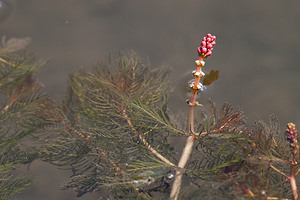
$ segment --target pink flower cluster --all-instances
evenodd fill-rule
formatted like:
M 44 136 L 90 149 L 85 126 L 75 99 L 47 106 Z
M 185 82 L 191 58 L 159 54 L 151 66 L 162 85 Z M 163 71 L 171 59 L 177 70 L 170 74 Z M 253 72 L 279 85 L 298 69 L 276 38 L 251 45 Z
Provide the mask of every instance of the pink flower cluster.
M 198 47 L 197 52 L 198 50 L 198 55 L 204 58 L 205 58 L 211 55 L 212 54 L 213 46 L 216 44 L 215 39 L 216 41 L 216 36 L 214 36 L 209 33 L 206 37 L 203 37 L 203 39 L 201 43 L 201 47 Z
M 291 147 L 295 147 L 296 146 L 298 141 L 297 140 L 297 131 L 295 127 L 295 124 L 293 123 L 288 123 L 286 131 L 287 137 L 287 141 L 289 141 L 291 146 Z

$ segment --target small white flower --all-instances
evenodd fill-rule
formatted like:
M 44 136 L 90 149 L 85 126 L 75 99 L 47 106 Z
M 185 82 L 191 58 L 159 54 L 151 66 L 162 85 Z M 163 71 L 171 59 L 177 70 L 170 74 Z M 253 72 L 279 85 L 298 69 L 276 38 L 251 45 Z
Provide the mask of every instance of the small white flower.
M 205 74 L 202 70 L 200 73 L 200 77 L 204 77 Z
M 194 76 L 202 78 L 205 74 L 203 71 L 198 72 L 195 70 L 192 72 Z
M 205 64 L 206 63 L 202 60 L 203 61 L 196 60 L 195 62 L 197 66 L 199 66 L 203 67 Z
M 200 90 L 203 86 L 200 82 L 197 86 L 197 89 Z
M 200 62 L 202 67 L 206 64 L 205 63 L 203 60 Z
M 197 90 L 198 90 L 202 89 L 203 85 L 200 83 L 199 82 L 197 86 Z M 194 89 L 194 82 L 190 82 L 192 83 L 189 83 L 190 88 L 193 89 Z
M 194 85 L 194 82 L 191 82 L 189 86 L 193 89 Z

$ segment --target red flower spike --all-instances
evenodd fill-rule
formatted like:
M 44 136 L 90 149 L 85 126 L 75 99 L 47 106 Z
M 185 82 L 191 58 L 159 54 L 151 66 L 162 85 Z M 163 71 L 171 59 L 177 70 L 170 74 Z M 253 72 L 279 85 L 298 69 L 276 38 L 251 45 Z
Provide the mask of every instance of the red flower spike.
M 203 37 L 201 44 L 201 46 L 197 49 L 199 57 L 205 58 L 211 55 L 212 54 L 213 46 L 216 44 L 215 39 L 216 41 L 216 36 L 214 36 L 209 33 L 206 37 Z
M 298 138 L 297 131 L 295 127 L 295 124 L 291 123 L 288 123 L 286 131 L 287 136 L 287 140 L 293 148 L 297 146 L 297 141 L 298 143 L 297 138 Z

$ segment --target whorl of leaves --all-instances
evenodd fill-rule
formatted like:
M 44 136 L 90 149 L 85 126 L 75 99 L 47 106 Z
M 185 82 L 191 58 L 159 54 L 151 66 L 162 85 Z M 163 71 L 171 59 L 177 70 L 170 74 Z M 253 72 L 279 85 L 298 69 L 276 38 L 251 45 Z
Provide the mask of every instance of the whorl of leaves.
M 127 53 L 111 54 L 104 60 L 100 61 L 92 73 L 82 70 L 70 76 L 68 92 L 65 103 L 57 116 L 57 120 L 63 125 L 59 138 L 55 143 L 50 143 L 43 152 L 45 160 L 49 161 L 57 165 L 71 168 L 74 174 L 70 182 L 63 188 L 72 188 L 77 191 L 79 196 L 87 192 L 98 190 L 105 187 L 109 189 L 122 188 L 135 188 L 152 183 L 152 178 L 150 182 L 146 182 L 150 175 L 143 175 L 144 171 L 153 172 L 150 177 L 163 177 L 168 171 L 168 165 L 162 162 L 153 154 L 149 151 L 149 145 L 161 154 L 172 160 L 169 146 L 166 142 L 166 138 L 169 132 L 180 131 L 173 127 L 167 112 L 167 104 L 169 93 L 169 86 L 167 77 L 169 70 L 165 68 L 159 68 L 151 69 L 150 65 L 139 58 L 134 52 Z M 143 138 L 148 143 L 144 143 Z
M 14 170 L 13 164 L 4 164 L 6 165 L 1 164 L 0 167 L 0 199 L 14 199 L 15 195 L 22 190 L 26 189 L 31 183 L 32 181 L 26 177 L 20 177 L 22 176 L 16 177 L 18 176 L 13 175 L 12 171 Z
M 216 193 L 226 199 L 242 199 L 253 195 L 258 199 L 263 199 L 267 196 L 276 197 L 291 197 L 291 192 L 287 178 L 273 169 L 277 169 L 289 176 L 289 171 L 291 155 L 289 146 L 280 130 L 278 118 L 271 116 L 269 125 L 261 121 L 256 122 L 253 126 L 246 126 L 245 122 L 245 118 L 238 109 L 234 109 L 231 105 L 225 104 L 220 113 L 216 112 L 214 103 L 212 103 L 212 117 L 207 119 L 198 138 L 199 142 L 188 166 L 187 174 L 191 179 L 193 187 L 186 188 L 182 194 L 182 198 L 186 198 L 192 193 L 200 193 L 210 199 L 217 199 Z
M 41 88 L 41 84 L 35 79 L 34 74 L 40 68 L 42 63 L 36 62 L 31 58 L 27 56 L 24 52 L 19 52 L 31 41 L 27 38 L 23 39 L 18 39 L 14 38 L 7 41 L 3 37 L 0 49 L 0 128 L 0 199 L 13 199 L 16 193 L 25 188 L 32 182 L 27 178 L 13 176 L 14 167 L 18 164 L 26 163 L 30 162 L 37 157 L 38 151 L 30 147 L 33 143 L 28 136 L 32 136 L 47 124 L 45 116 L 47 108 L 52 102 L 47 96 L 39 93 L 39 89 Z

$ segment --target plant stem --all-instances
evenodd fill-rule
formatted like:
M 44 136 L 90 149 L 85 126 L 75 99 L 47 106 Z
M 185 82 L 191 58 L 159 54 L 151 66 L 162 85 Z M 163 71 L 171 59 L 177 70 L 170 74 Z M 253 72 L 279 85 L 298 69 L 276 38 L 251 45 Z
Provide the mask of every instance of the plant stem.
M 0 113 L 3 114 L 8 111 L 9 108 L 16 102 L 17 98 L 12 98 L 14 99 L 11 99 L 10 103 L 3 108 Z
M 278 173 L 286 177 L 287 178 L 289 178 L 288 175 L 287 175 L 275 167 L 271 164 L 269 164 L 269 167 L 276 171 Z
M 291 166 L 290 173 L 290 182 L 294 198 L 294 200 L 298 200 L 298 195 L 296 182 L 295 177 L 295 165 L 292 164 Z
M 182 170 L 185 166 L 191 154 L 194 141 L 194 136 L 190 135 L 192 136 L 188 136 L 187 140 L 180 159 L 178 164 L 178 168 Z M 176 170 L 176 177 L 174 181 L 172 189 L 170 195 L 170 199 L 175 200 L 177 200 L 178 199 L 181 186 L 182 181 L 183 171 L 181 170 Z
M 201 76 L 195 76 L 195 79 L 193 89 L 193 93 L 189 102 L 191 106 L 195 106 L 196 104 L 196 98 L 198 90 L 197 87 L 200 82 Z M 196 70 L 196 74 L 197 72 L 200 73 L 201 73 L 202 69 L 202 65 L 198 65 Z M 199 58 L 199 62 L 202 62 L 204 58 L 200 56 Z
M 158 152 L 153 148 L 151 146 L 142 135 L 143 134 L 138 133 L 138 132 L 133 125 L 130 119 L 126 113 L 126 111 L 127 110 L 123 109 L 123 115 L 128 125 L 131 127 L 132 131 L 133 131 L 137 134 L 139 138 L 147 148 L 150 152 L 151 152 L 162 161 L 168 165 L 172 166 L 172 167 L 176 168 L 176 165 L 174 164 Z
M 192 152 L 192 150 L 195 138 L 194 131 L 194 108 L 196 104 L 196 98 L 198 90 L 198 85 L 200 82 L 201 77 L 199 76 L 195 76 L 195 79 L 193 87 L 193 92 L 189 102 L 188 124 L 188 135 L 189 135 L 186 140 L 186 143 L 178 163 L 178 168 L 180 169 L 184 169 L 185 166 Z M 183 174 L 184 170 L 180 170 L 176 170 L 176 177 L 174 181 L 170 195 L 170 199 L 174 200 L 178 199 L 181 187 L 182 179 Z M 196 72 L 200 73 L 202 68 L 202 65 L 198 65 L 197 68 Z M 200 56 L 199 58 L 199 62 L 203 61 L 204 58 Z
M 298 200 L 298 193 L 295 174 L 296 165 L 297 163 L 295 153 L 296 155 L 295 151 L 293 154 L 293 158 L 290 168 L 290 184 L 292 189 L 294 200 Z

